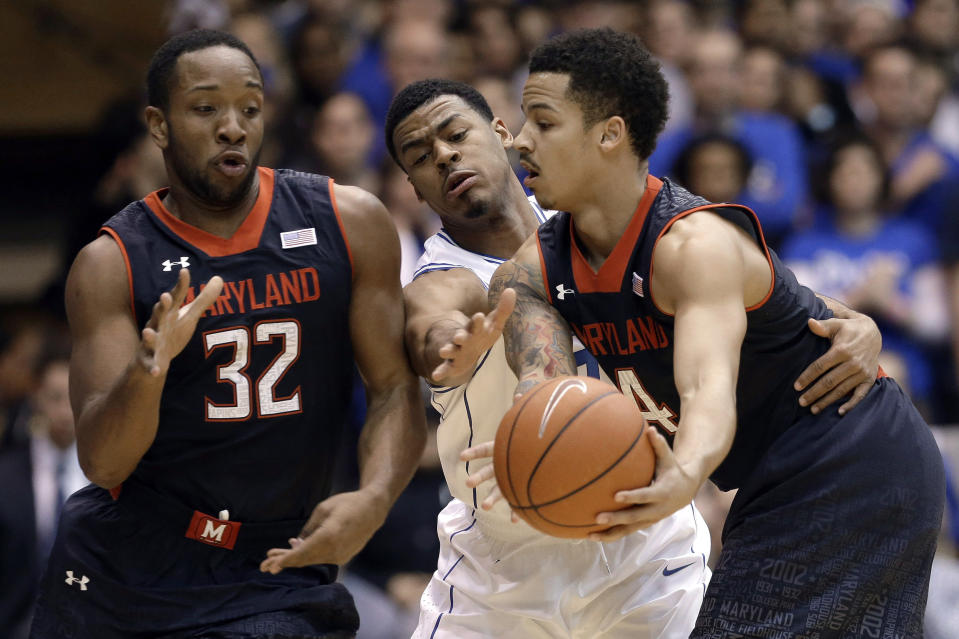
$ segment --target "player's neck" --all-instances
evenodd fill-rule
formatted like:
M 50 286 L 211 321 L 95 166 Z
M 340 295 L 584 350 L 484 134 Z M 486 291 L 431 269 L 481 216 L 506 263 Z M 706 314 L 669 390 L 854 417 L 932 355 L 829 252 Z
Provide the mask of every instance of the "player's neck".
M 240 201 L 228 206 L 216 206 L 198 197 L 183 185 L 171 179 L 171 185 L 163 203 L 170 214 L 188 224 L 216 236 L 227 239 L 231 237 L 243 223 L 255 204 L 259 193 L 259 174 L 256 173 L 248 191 Z
M 491 210 L 483 217 L 468 224 L 458 224 L 456 220 L 444 220 L 444 229 L 457 244 L 468 251 L 503 259 L 509 259 L 539 226 L 539 220 L 518 180 L 513 180 L 506 196 L 502 201 L 492 206 L 501 207 L 496 210 Z
M 622 172 L 611 171 L 600 177 L 592 191 L 595 197 L 586 201 L 575 211 L 571 211 L 576 234 L 580 247 L 591 266 L 598 270 L 614 249 L 624 234 L 645 192 L 649 166 L 644 161 L 638 169 Z

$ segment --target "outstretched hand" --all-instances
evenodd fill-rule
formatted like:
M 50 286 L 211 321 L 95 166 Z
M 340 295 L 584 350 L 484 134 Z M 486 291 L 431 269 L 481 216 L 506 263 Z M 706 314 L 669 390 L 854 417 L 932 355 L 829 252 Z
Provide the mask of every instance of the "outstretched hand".
M 449 343 L 442 346 L 438 352 L 444 360 L 432 372 L 432 381 L 442 384 L 466 374 L 472 370 L 478 360 L 496 341 L 500 336 L 507 319 L 515 307 L 516 295 L 514 289 L 505 289 L 502 294 L 496 307 L 488 314 L 476 313 L 470 318 L 467 324 L 454 332 Z
M 839 414 L 843 415 L 860 402 L 872 387 L 878 372 L 878 358 L 882 343 L 881 336 L 874 322 L 866 315 L 859 314 L 850 320 L 833 318 L 824 320 L 808 319 L 808 326 L 814 334 L 831 339 L 830 349 L 808 366 L 797 379 L 794 386 L 797 391 L 805 390 L 798 400 L 801 406 L 811 406 L 811 412 L 815 414 L 852 392 L 851 397 L 838 408 Z
M 180 270 L 176 284 L 172 290 L 161 294 L 160 298 L 153 307 L 151 317 L 142 331 L 138 357 L 142 365 L 154 377 L 166 374 L 172 359 L 180 353 L 192 337 L 200 317 L 218 297 L 223 287 L 223 280 L 218 276 L 212 277 L 199 294 L 188 304 L 183 304 L 189 288 L 190 276 L 188 269 L 184 268 Z
M 344 565 L 362 549 L 385 520 L 385 512 L 379 508 L 362 491 L 351 491 L 333 495 L 318 504 L 298 537 L 289 539 L 290 548 L 275 548 L 268 550 L 266 558 L 260 564 L 260 571 L 276 574 L 286 568 L 322 564 Z

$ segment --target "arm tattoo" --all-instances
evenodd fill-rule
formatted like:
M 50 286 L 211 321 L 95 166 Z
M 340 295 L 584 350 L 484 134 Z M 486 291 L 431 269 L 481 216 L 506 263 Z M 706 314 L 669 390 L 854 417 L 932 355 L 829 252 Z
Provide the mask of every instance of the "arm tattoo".
M 505 288 L 513 288 L 517 295 L 515 309 L 506 322 L 503 332 L 507 360 L 520 381 L 516 393 L 524 393 L 537 383 L 558 376 L 576 374 L 576 365 L 572 350 L 572 341 L 570 328 L 559 313 L 546 300 L 545 285 L 541 274 L 537 268 L 510 260 L 501 267 L 490 284 L 489 294 L 491 306 L 495 306 Z

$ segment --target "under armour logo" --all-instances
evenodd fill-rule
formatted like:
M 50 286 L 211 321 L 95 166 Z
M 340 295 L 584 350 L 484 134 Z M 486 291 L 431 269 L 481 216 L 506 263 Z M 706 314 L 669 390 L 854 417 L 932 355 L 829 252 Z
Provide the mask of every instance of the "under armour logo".
M 173 265 L 178 265 L 182 268 L 187 268 L 189 265 L 189 256 L 181 256 L 180 261 L 172 261 L 168 259 L 163 262 L 162 261 L 163 271 L 171 271 Z
M 564 300 L 566 293 L 571 295 L 576 292 L 572 289 L 566 289 L 564 284 L 559 284 L 555 287 L 558 293 L 557 296 L 559 300 Z
M 79 578 L 74 578 L 72 570 L 66 570 L 66 576 L 65 583 L 68 585 L 72 585 L 79 582 L 81 591 L 87 591 L 88 589 L 86 584 L 89 583 L 90 579 L 84 575 Z

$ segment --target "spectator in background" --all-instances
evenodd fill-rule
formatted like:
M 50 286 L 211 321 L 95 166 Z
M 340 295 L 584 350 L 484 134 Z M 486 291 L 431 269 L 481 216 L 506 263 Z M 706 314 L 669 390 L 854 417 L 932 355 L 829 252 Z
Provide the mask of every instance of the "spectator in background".
M 393 162 L 384 162 L 383 176 L 380 197 L 392 217 L 399 236 L 401 249 L 401 281 L 405 284 L 411 281 L 417 261 L 422 254 L 425 240 L 441 229 L 439 220 L 429 207 L 419 196 L 407 178 L 407 174 Z
M 862 82 L 859 88 L 862 97 L 857 114 L 864 128 L 878 145 L 891 176 L 890 196 L 893 206 L 901 209 L 903 215 L 926 225 L 930 233 L 937 234 L 942 228 L 949 185 L 959 178 L 959 161 L 933 140 L 920 119 L 923 113 L 935 111 L 933 105 L 919 105 L 918 68 L 917 59 L 913 51 L 904 45 L 878 47 L 865 60 Z
M 371 152 L 376 134 L 371 117 L 364 102 L 356 94 L 343 92 L 335 95 L 328 99 L 316 114 L 310 138 L 316 158 L 316 165 L 303 169 L 330 176 L 339 183 L 359 187 L 374 193 L 379 192 L 380 181 L 377 173 L 371 166 Z
M 734 139 L 717 134 L 712 134 L 692 141 L 683 151 L 677 160 L 674 173 L 678 182 L 686 188 L 712 202 L 737 202 L 741 197 L 751 170 L 752 162 L 748 151 Z
M 758 45 L 767 47 L 780 52 L 784 51 L 788 48 L 791 35 L 790 22 L 790 9 L 786 0 L 743 0 L 737 4 L 737 23 L 744 43 L 750 47 Z
M 29 434 L 27 424 L 29 417 L 29 408 L 25 401 L 37 383 L 33 374 L 35 362 L 42 348 L 43 340 L 43 332 L 37 325 L 22 321 L 18 326 L 12 327 L 7 331 L 0 329 L 0 450 L 25 442 Z
M 232 20 L 229 31 L 248 45 L 260 64 L 263 76 L 265 100 L 263 114 L 265 127 L 267 131 L 264 145 L 261 151 L 260 161 L 267 166 L 276 166 L 283 159 L 283 141 L 279 132 L 285 120 L 290 117 L 290 111 L 293 107 L 294 89 L 292 73 L 280 35 L 265 13 L 253 11 L 248 11 L 235 16 Z
M 693 138 L 710 133 L 721 133 L 736 139 L 748 149 L 754 163 L 742 202 L 757 213 L 765 231 L 767 241 L 775 248 L 792 229 L 798 211 L 806 195 L 806 173 L 802 141 L 796 126 L 783 116 L 776 114 L 746 112 L 741 108 L 742 70 L 742 47 L 736 34 L 727 30 L 709 30 L 698 34 L 693 46 L 690 82 L 695 101 L 695 119 L 691 125 L 664 132 L 650 160 L 650 170 L 654 175 L 673 174 L 676 159 L 681 151 Z
M 686 126 L 693 120 L 693 100 L 688 83 L 682 71 L 688 65 L 695 35 L 696 21 L 694 13 L 689 4 L 682 0 L 653 0 L 647 8 L 643 38 L 649 49 L 661 63 L 661 69 L 669 87 L 669 118 L 666 124 L 665 131 Z
M 295 98 L 292 107 L 288 110 L 285 122 L 280 123 L 278 135 L 284 152 L 281 164 L 295 168 L 301 167 L 312 155 L 310 136 L 317 110 L 324 102 L 338 91 L 344 74 L 358 45 L 339 24 L 332 22 L 323 13 L 311 12 L 304 15 L 294 27 L 289 47 L 295 85 Z
M 25 413 L 29 439 L 0 451 L 0 581 L 5 585 L 0 596 L 0 626 L 8 639 L 21 639 L 27 636 L 38 582 L 51 547 L 61 507 L 68 496 L 89 483 L 81 471 L 77 457 L 73 413 L 68 399 L 69 351 L 61 335 L 46 333 L 44 337 L 48 343 L 32 372 L 39 385 L 30 395 Z
M 744 110 L 762 113 L 776 113 L 782 110 L 785 91 L 786 70 L 784 58 L 777 50 L 765 45 L 753 45 L 746 50 L 743 56 L 742 85 L 740 100 L 741 106 Z
M 513 79 L 516 74 L 523 71 L 522 66 L 524 61 L 521 42 L 517 33 L 513 13 L 503 5 L 475 3 L 467 9 L 471 41 L 479 74 L 496 76 L 508 80 Z
M 781 255 L 801 283 L 873 317 L 880 328 L 883 338 L 882 368 L 909 391 L 914 401 L 928 416 L 930 395 L 933 385 L 932 372 L 923 348 L 930 344 L 943 344 L 949 329 L 943 272 L 938 260 L 935 236 L 915 221 L 885 215 L 882 207 L 888 190 L 887 175 L 879 149 L 865 137 L 856 136 L 837 144 L 825 173 L 824 193 L 828 208 L 826 221 L 820 228 L 795 235 L 784 246 Z
M 343 88 L 361 96 L 366 103 L 373 118 L 377 132 L 382 130 L 390 101 L 397 90 L 412 81 L 432 77 L 443 77 L 447 75 L 450 44 L 447 32 L 433 20 L 407 18 L 400 14 L 396 14 L 396 20 L 387 23 L 384 27 L 376 67 L 353 67 L 344 78 Z M 385 156 L 385 145 L 381 136 L 377 136 L 377 161 Z

